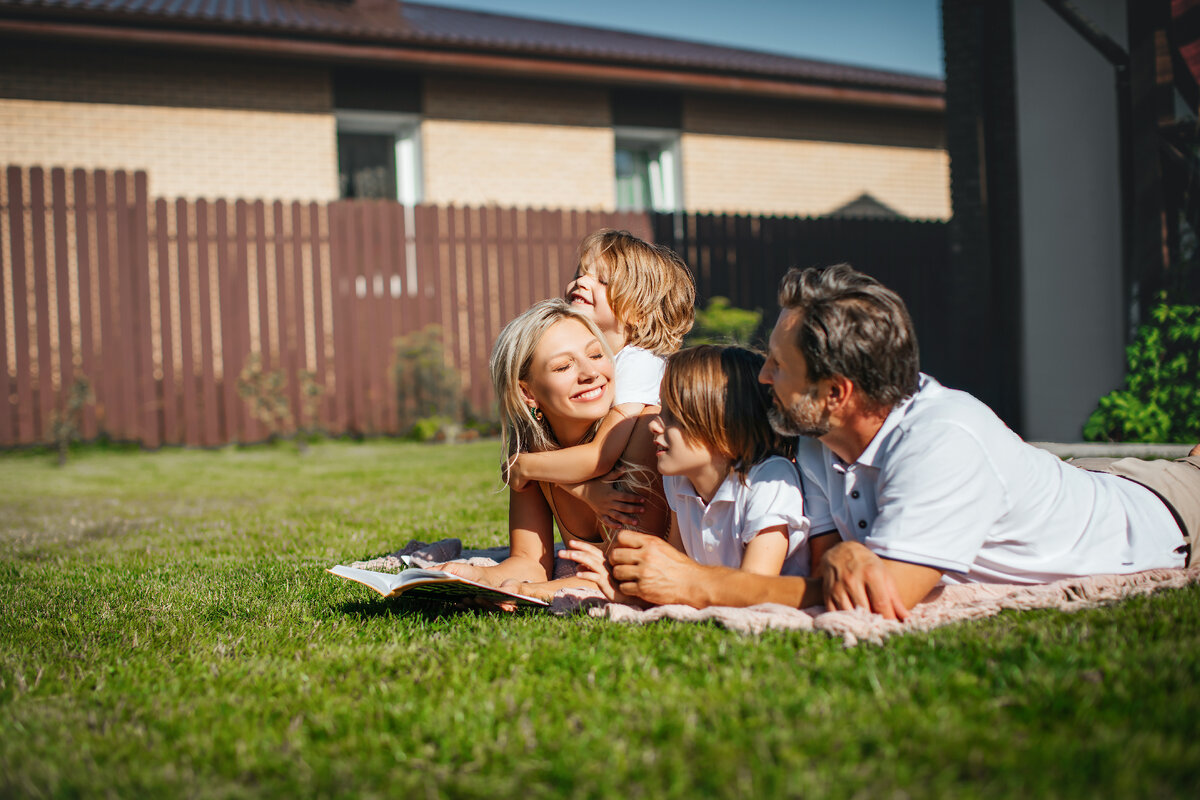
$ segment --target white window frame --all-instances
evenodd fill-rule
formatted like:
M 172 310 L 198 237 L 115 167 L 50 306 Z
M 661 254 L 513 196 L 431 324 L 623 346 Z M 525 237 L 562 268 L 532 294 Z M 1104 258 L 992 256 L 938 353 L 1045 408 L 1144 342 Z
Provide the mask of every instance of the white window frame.
M 403 204 L 410 207 L 423 202 L 423 184 L 421 126 L 421 116 L 416 114 L 362 110 L 339 110 L 335 112 L 338 133 L 380 134 L 393 136 L 395 140 L 396 186 L 396 199 Z
M 627 126 L 614 126 L 614 154 L 623 141 L 639 145 L 654 145 L 660 149 L 659 158 L 650 164 L 650 186 L 651 194 L 649 210 L 657 212 L 681 212 L 683 195 L 680 140 L 680 131 L 676 129 Z M 614 171 L 614 197 L 619 209 L 619 204 Z
M 396 198 L 404 206 L 406 235 L 405 250 L 406 275 L 403 283 L 394 275 L 387 287 L 383 287 L 379 276 L 373 289 L 377 297 L 386 293 L 397 299 L 406 289 L 409 297 L 418 296 L 417 259 L 414 207 L 423 201 L 423 182 L 421 128 L 421 116 L 416 114 L 362 110 L 339 110 L 335 112 L 338 132 L 393 135 L 395 139 L 396 187 Z M 361 285 L 356 284 L 356 295 L 361 298 L 368 294 L 364 278 Z

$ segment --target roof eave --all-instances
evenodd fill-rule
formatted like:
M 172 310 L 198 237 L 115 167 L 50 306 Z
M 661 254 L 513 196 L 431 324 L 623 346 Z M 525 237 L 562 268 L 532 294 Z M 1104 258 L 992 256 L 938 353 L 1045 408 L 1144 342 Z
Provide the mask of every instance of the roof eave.
M 829 85 L 763 76 L 735 75 L 659 67 L 507 54 L 470 52 L 413 46 L 359 43 L 291 37 L 171 30 L 39 20 L 0 19 L 0 34 L 43 39 L 163 47 L 219 53 L 305 59 L 349 64 L 401 66 L 449 71 L 500 74 L 521 77 L 568 79 L 590 82 L 701 91 L 752 94 L 770 97 L 942 113 L 946 104 L 941 94 L 905 92 L 840 85 Z

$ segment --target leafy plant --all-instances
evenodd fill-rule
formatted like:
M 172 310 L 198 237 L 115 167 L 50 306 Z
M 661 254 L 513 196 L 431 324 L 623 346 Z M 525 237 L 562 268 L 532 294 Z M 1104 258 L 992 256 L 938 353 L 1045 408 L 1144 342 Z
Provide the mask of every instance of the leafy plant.
M 268 430 L 268 437 L 272 438 L 291 427 L 293 418 L 286 394 L 286 376 L 282 370 L 264 370 L 261 353 L 253 352 L 248 356 L 244 367 L 237 379 L 237 393 L 246 400 L 252 415 Z
M 1150 323 L 1141 327 L 1134 342 L 1126 348 L 1128 371 L 1124 387 L 1103 397 L 1084 427 L 1084 438 L 1090 441 L 1163 442 L 1194 442 L 1200 439 L 1200 306 L 1170 304 L 1162 302 L 1152 310 Z
M 55 410 L 52 415 L 51 425 L 52 435 L 57 453 L 57 464 L 62 467 L 66 463 L 71 443 L 81 439 L 82 414 L 85 407 L 95 399 L 90 382 L 84 375 L 77 375 L 68 389 L 66 396 L 65 407 L 62 411 Z
M 417 435 L 416 426 L 423 423 L 422 433 L 436 419 L 440 425 L 457 422 L 461 417 L 462 396 L 457 371 L 446 361 L 440 326 L 431 324 L 420 330 L 397 338 L 394 343 L 394 358 L 392 371 L 397 393 L 400 429 L 411 435 Z M 432 434 L 425 437 L 420 440 L 434 438 Z
M 245 366 L 237 380 L 237 392 L 245 399 L 254 417 L 266 427 L 270 439 L 284 433 L 294 432 L 296 448 L 302 453 L 306 451 L 310 440 L 316 435 L 319 404 L 325 392 L 325 387 L 317 381 L 315 373 L 307 370 L 298 370 L 295 379 L 299 388 L 300 400 L 300 416 L 304 424 L 299 424 L 287 396 L 287 376 L 284 370 L 264 370 L 260 353 L 254 352 L 248 356 Z
M 762 311 L 741 309 L 732 306 L 730 300 L 720 295 L 710 298 L 705 308 L 697 311 L 694 325 L 686 340 L 686 345 L 709 344 L 732 344 L 749 345 L 762 320 Z

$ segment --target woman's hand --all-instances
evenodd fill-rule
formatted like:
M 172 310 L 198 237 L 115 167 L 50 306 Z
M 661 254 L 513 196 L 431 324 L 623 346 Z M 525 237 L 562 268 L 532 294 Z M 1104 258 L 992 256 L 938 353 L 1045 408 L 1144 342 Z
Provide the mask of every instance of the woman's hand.
M 428 568 L 432 570 L 438 570 L 490 586 L 497 585 L 496 581 L 492 579 L 487 568 L 479 567 L 463 562 L 445 562 Z
M 595 513 L 601 523 L 613 529 L 634 528 L 639 527 L 640 517 L 645 507 L 645 500 L 639 495 L 618 486 L 616 482 L 624 475 L 625 469 L 618 467 L 600 478 L 578 484 L 563 487 L 566 491 L 585 502 Z
M 578 540 L 572 540 L 567 543 L 567 548 L 559 552 L 560 557 L 576 562 L 579 566 L 576 577 L 585 579 L 595 584 L 605 597 L 611 601 L 626 604 L 638 604 L 635 600 L 620 592 L 613 581 L 604 552 L 592 544 Z

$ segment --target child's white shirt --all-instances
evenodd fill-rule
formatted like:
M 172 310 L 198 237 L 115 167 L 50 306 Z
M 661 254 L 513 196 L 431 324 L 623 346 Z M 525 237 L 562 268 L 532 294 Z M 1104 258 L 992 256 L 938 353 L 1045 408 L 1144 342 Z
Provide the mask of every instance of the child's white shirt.
M 636 346 L 626 345 L 613 358 L 614 367 L 615 393 L 614 406 L 629 403 L 637 403 L 649 406 L 660 405 L 660 386 L 665 370 L 665 358 L 650 351 Z
M 701 564 L 740 568 L 746 546 L 763 529 L 785 525 L 788 537 L 788 553 L 781 574 L 807 576 L 809 569 L 809 521 L 805 516 L 800 480 L 794 464 L 785 457 L 772 456 L 750 468 L 744 485 L 735 471 L 731 471 L 707 505 L 685 476 L 663 476 L 666 499 L 675 514 L 685 549 L 689 557 Z

